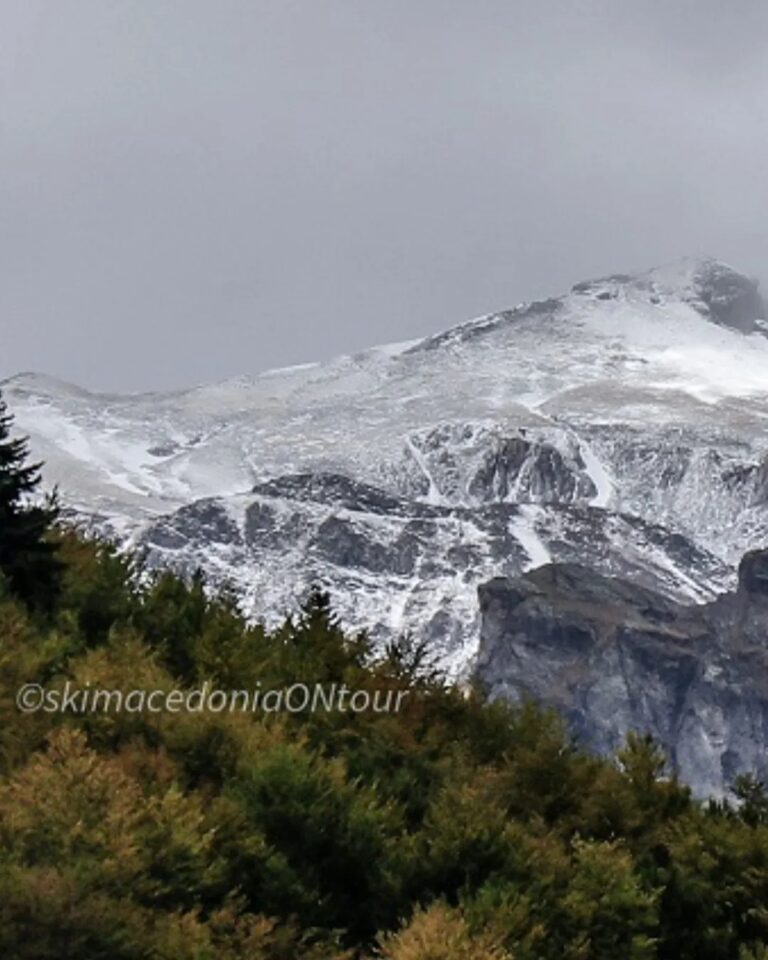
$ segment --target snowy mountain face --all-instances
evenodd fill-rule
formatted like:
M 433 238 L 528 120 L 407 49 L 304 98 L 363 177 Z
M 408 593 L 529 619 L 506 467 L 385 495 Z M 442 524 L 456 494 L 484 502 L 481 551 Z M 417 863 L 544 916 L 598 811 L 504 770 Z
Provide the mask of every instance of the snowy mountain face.
M 214 581 L 234 584 L 249 615 L 272 622 L 294 607 L 311 582 L 326 585 L 347 625 L 369 629 L 380 638 L 407 631 L 427 638 L 448 666 L 459 671 L 471 663 L 478 641 L 477 585 L 495 576 L 513 576 L 551 561 L 576 562 L 606 575 L 618 575 L 682 603 L 705 602 L 734 585 L 737 561 L 745 551 L 768 542 L 768 322 L 754 282 L 714 260 L 694 260 L 635 276 L 616 276 L 578 284 L 565 296 L 486 316 L 417 342 L 377 348 L 325 364 L 309 364 L 177 393 L 124 396 L 97 394 L 35 375 L 20 375 L 1 384 L 8 404 L 66 503 L 105 533 L 146 549 L 150 562 L 187 570 L 201 566 Z

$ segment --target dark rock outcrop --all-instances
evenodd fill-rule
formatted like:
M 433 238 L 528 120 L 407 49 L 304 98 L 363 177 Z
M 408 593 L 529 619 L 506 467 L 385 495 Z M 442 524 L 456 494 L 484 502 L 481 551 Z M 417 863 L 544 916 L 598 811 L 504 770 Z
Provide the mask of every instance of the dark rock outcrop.
M 759 290 L 757 282 L 716 261 L 704 261 L 695 276 L 697 292 L 711 319 L 718 324 L 734 328 L 745 333 L 764 332 L 756 322 L 766 317 L 765 304 Z
M 619 748 L 629 731 L 650 732 L 664 748 L 673 768 L 701 796 L 724 795 L 738 773 L 768 774 L 768 551 L 752 551 L 741 560 L 738 590 L 707 604 L 685 606 L 632 583 L 602 576 L 578 564 L 551 564 L 513 579 L 494 579 L 479 588 L 482 623 L 477 673 L 493 696 L 515 700 L 530 698 L 559 710 L 576 738 L 590 749 L 609 754 Z
M 768 551 L 751 551 L 743 557 L 739 567 L 739 592 L 751 597 L 758 596 L 768 601 Z

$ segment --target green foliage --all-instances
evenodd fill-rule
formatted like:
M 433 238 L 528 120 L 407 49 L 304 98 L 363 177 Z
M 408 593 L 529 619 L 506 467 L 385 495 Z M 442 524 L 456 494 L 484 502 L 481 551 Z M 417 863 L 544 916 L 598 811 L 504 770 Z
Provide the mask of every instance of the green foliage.
M 0 572 L 11 591 L 32 606 L 50 605 L 57 591 L 61 568 L 56 552 L 56 545 L 51 536 L 52 527 L 58 517 L 58 508 L 55 497 L 50 497 L 43 503 L 33 502 L 40 483 L 40 464 L 29 464 L 27 443 L 25 439 L 11 437 L 13 421 L 0 395 Z
M 263 838 L 265 849 L 280 852 L 280 880 L 264 888 L 263 851 L 251 862 L 233 852 L 243 893 L 250 902 L 277 914 L 297 910 L 308 927 L 344 928 L 357 939 L 372 935 L 394 894 L 386 870 L 391 842 L 398 837 L 399 819 L 396 808 L 382 804 L 371 789 L 349 780 L 342 762 L 315 755 L 300 743 L 280 740 L 249 759 L 229 791 L 244 814 L 245 832 Z
M 139 570 L 133 560 L 121 555 L 112 544 L 82 540 L 75 532 L 60 531 L 58 537 L 59 556 L 65 565 L 60 588 L 59 608 L 62 612 L 61 625 L 64 629 L 71 625 L 81 648 L 96 646 L 105 642 L 114 623 L 126 622 L 140 609 L 138 591 Z M 68 625 L 67 619 L 75 621 Z
M 768 793 L 763 782 L 750 774 L 746 774 L 737 778 L 733 786 L 733 794 L 740 803 L 738 811 L 743 822 L 753 827 L 768 825 Z

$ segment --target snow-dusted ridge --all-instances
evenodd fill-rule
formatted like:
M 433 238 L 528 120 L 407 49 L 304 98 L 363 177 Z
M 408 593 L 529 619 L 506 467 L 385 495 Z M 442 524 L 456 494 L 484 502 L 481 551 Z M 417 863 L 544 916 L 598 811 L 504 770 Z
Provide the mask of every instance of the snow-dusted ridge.
M 457 669 L 470 659 L 476 640 L 476 586 L 481 580 L 553 559 L 577 559 L 605 572 L 622 572 L 675 597 L 707 597 L 724 588 L 741 551 L 766 542 L 768 491 L 768 338 L 765 311 L 754 281 L 706 257 L 650 271 L 578 283 L 568 294 L 477 319 L 432 337 L 182 391 L 122 396 L 92 393 L 47 377 L 25 373 L 1 385 L 22 431 L 70 506 L 121 538 L 147 547 L 151 559 L 185 568 L 201 563 L 213 577 L 235 581 L 251 614 L 268 618 L 280 616 L 315 578 L 329 586 L 346 621 L 383 635 L 394 628 L 427 634 Z

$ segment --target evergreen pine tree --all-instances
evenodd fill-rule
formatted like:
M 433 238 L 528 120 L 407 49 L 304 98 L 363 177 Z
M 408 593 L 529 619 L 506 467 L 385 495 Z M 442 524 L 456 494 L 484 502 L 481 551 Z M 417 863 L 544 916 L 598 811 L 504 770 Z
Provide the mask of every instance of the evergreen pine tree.
M 301 624 L 308 631 L 320 629 L 326 631 L 336 631 L 340 629 L 339 621 L 332 608 L 330 593 L 324 590 L 317 584 L 313 584 L 307 597 L 301 605 Z
M 60 513 L 54 494 L 42 502 L 33 502 L 40 483 L 40 464 L 29 464 L 27 439 L 10 437 L 13 420 L 0 394 L 0 573 L 14 594 L 33 607 L 48 607 L 58 592 L 62 566 L 56 554 L 57 547 L 50 537 L 51 528 Z

